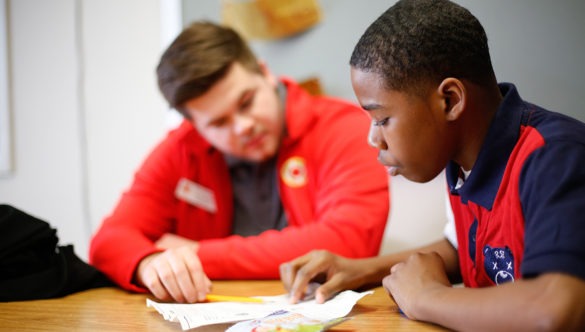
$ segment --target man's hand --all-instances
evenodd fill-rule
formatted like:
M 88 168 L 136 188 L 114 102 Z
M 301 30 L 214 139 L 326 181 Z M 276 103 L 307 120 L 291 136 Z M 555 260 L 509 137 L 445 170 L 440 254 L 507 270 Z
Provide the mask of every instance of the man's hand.
M 416 312 L 416 306 L 418 301 L 423 301 L 435 290 L 451 286 L 445 270 L 445 266 L 439 254 L 433 252 L 431 253 L 415 253 L 403 262 L 398 263 L 392 266 L 391 270 L 391 274 L 383 279 L 383 284 L 385 288 L 391 295 L 406 316 L 412 319 L 417 319 Z
M 198 248 L 198 242 L 186 238 L 175 234 L 170 233 L 166 233 L 158 239 L 155 243 L 156 247 L 163 249 L 179 248 L 178 247 L 191 245 L 195 247 L 196 252 Z
M 180 303 L 192 303 L 205 300 L 205 296 L 211 291 L 211 282 L 206 275 L 197 254 L 198 246 L 197 242 L 182 238 L 176 237 L 163 237 L 157 242 L 157 246 L 165 251 L 153 254 L 146 257 L 140 262 L 136 272 L 136 282 L 145 287 L 156 297 L 161 300 L 166 301 L 173 300 Z
M 290 262 L 284 263 L 280 266 L 280 273 L 281 279 L 285 287 L 291 296 L 291 303 L 296 303 L 301 300 L 307 290 L 307 286 L 311 281 L 324 282 L 315 292 L 315 298 L 317 303 L 322 303 L 337 293 L 343 290 L 357 288 L 365 284 L 365 278 L 367 269 L 364 265 L 364 260 L 350 259 L 339 256 L 326 251 L 313 251 Z

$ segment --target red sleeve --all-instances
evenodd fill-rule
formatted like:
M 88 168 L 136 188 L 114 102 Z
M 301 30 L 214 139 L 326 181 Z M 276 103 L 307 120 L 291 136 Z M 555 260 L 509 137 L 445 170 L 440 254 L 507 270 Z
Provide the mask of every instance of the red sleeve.
M 148 255 L 157 251 L 153 242 L 165 233 L 172 231 L 175 216 L 176 204 L 173 192 L 179 175 L 176 156 L 180 154 L 175 147 L 167 141 L 161 144 L 150 154 L 136 174 L 131 188 L 123 194 L 117 206 L 111 215 L 105 219 L 97 232 L 92 238 L 89 255 L 90 263 L 103 272 L 123 288 L 136 291 L 145 291 L 131 283 L 134 271 L 141 259 Z
M 270 230 L 254 237 L 231 236 L 226 238 L 201 241 L 198 253 L 208 276 L 213 279 L 266 279 L 279 278 L 278 268 L 280 264 L 304 254 L 313 249 L 326 249 L 347 257 L 362 257 L 373 256 L 378 254 L 388 216 L 389 204 L 388 175 L 384 169 L 377 161 L 376 151 L 367 145 L 367 133 L 370 122 L 362 111 L 352 107 L 351 111 L 340 114 L 332 112 L 330 118 L 320 119 L 315 129 L 304 140 L 305 147 L 310 146 L 310 151 L 307 156 L 310 178 L 309 198 L 286 194 L 286 188 L 281 188 L 283 204 L 292 210 L 303 204 L 312 204 L 313 215 L 309 220 L 289 217 L 289 226 L 281 231 Z
M 282 231 L 268 231 L 254 237 L 243 238 L 238 236 L 218 238 L 219 230 L 208 236 L 217 238 L 201 240 L 198 253 L 206 273 L 211 279 L 246 279 L 277 278 L 280 264 L 314 249 L 327 249 L 342 255 L 352 257 L 364 257 L 378 254 L 388 215 L 389 204 L 387 175 L 382 166 L 377 163 L 375 150 L 367 146 L 366 140 L 368 127 L 367 116 L 357 108 L 351 106 L 351 112 L 331 113 L 316 124 L 317 128 L 303 138 L 301 147 L 294 151 L 306 155 L 311 172 L 308 188 L 305 193 L 298 193 L 282 187 L 284 208 L 291 214 L 288 227 Z M 179 178 L 182 152 L 167 140 L 150 155 L 137 173 L 131 189 L 125 193 L 111 216 L 106 219 L 92 240 L 90 248 L 90 262 L 124 288 L 131 290 L 142 290 L 131 283 L 134 271 L 140 260 L 147 255 L 156 251 L 153 242 L 166 232 L 175 233 L 178 208 L 174 193 L 175 186 Z M 302 211 L 311 211 L 310 216 Z M 192 226 L 191 218 L 186 223 Z

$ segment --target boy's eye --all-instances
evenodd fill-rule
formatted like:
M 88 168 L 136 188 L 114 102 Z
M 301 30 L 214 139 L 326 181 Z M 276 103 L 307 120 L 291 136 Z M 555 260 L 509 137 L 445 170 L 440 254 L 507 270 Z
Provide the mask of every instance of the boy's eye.
M 381 126 L 385 125 L 388 121 L 389 118 L 385 118 L 383 119 L 378 121 L 374 120 L 373 121 L 373 125 L 376 126 Z

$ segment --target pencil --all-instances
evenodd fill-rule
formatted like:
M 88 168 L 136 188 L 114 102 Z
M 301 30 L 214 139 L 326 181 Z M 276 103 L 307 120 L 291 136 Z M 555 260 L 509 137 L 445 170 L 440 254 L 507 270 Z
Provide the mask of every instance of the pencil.
M 213 294 L 207 294 L 206 296 L 206 300 L 210 302 L 246 302 L 261 303 L 265 302 L 262 299 L 250 297 L 236 296 L 217 295 Z

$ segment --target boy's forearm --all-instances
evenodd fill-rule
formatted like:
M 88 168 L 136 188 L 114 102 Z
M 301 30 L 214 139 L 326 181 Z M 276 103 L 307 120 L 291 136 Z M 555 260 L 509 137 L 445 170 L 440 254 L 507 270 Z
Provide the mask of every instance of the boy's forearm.
M 368 271 L 367 278 L 365 284 L 373 284 L 377 285 L 381 284 L 384 277 L 390 274 L 390 268 L 394 265 L 407 259 L 412 254 L 418 252 L 437 252 L 442 258 L 445 263 L 447 274 L 451 277 L 458 279 L 459 271 L 456 251 L 446 239 L 443 239 L 426 246 L 386 255 L 379 256 L 367 259 L 365 263 Z
M 459 331 L 580 331 L 585 328 L 585 305 L 582 300 L 585 295 L 585 281 L 565 275 L 557 274 L 548 274 L 532 279 L 524 279 L 498 286 L 477 289 L 465 288 L 445 288 L 431 293 L 424 299 L 417 301 L 416 319 L 435 323 Z

